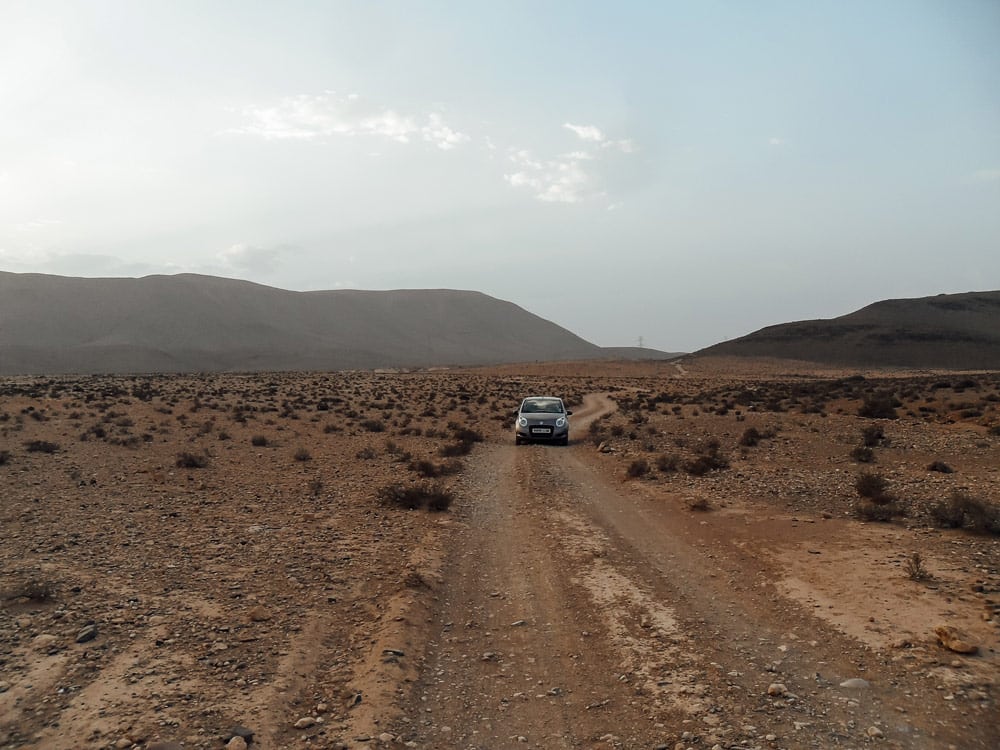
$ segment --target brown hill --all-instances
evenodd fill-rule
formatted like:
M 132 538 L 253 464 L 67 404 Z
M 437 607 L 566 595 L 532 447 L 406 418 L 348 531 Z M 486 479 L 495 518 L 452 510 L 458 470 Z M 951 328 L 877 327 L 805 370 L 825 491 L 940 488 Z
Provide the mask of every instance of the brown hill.
M 606 356 L 601 348 L 515 305 L 477 292 L 446 290 L 361 291 L 353 290 L 293 292 L 242 281 L 200 275 L 152 276 L 136 279 L 114 278 L 94 279 L 0 272 L 0 374 L 315 370 L 446 365 L 474 365 L 537 360 L 592 359 Z
M 699 351 L 696 355 L 713 356 L 768 357 L 803 360 L 838 365 L 965 369 L 1000 369 L 1000 290 L 881 301 L 839 318 L 795 322 L 767 327 L 743 337 L 718 344 Z

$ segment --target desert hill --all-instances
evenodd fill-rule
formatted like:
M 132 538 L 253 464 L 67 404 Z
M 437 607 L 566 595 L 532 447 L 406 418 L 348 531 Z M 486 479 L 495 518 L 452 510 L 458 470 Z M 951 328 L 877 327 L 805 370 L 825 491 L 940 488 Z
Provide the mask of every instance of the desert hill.
M 311 370 L 487 364 L 537 360 L 595 359 L 609 356 L 600 347 L 509 302 L 471 291 L 435 290 L 365 291 L 351 290 L 293 292 L 238 280 L 190 274 L 128 278 L 80 278 L 0 272 L 0 374 Z
M 703 349 L 696 355 L 711 356 L 772 357 L 850 366 L 973 369 L 1000 369 L 1000 291 L 940 295 L 929 297 L 880 301 L 841 317 L 788 323 L 766 327 L 748 335 Z

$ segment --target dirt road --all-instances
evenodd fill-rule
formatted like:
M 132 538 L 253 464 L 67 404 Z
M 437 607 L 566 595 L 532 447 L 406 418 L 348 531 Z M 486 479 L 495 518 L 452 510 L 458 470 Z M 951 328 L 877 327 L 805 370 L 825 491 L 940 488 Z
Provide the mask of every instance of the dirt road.
M 485 445 L 464 481 L 456 543 L 445 564 L 426 662 L 394 734 L 419 748 L 762 747 L 808 748 L 881 746 L 915 748 L 994 747 L 997 716 L 962 716 L 941 703 L 937 686 L 904 660 L 865 648 L 779 593 L 767 548 L 741 544 L 747 524 L 740 517 L 692 512 L 679 504 L 652 503 L 636 485 L 612 481 L 590 464 L 596 455 L 591 445 L 516 447 L 511 443 Z M 574 417 L 575 436 L 586 434 L 587 423 L 614 408 L 610 399 L 591 395 Z

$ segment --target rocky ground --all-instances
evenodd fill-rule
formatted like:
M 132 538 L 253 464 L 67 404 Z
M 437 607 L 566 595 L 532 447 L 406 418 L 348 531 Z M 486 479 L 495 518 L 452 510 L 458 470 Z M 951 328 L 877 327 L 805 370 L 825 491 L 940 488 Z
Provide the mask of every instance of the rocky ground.
M 1000 675 L 1000 374 L 836 372 L 793 363 L 698 360 L 681 363 L 534 365 L 467 371 L 179 377 L 7 378 L 0 385 L 0 748 L 524 747 L 996 747 L 1000 742 L 997 682 Z M 510 425 L 519 397 L 541 391 L 565 396 L 576 412 L 571 447 L 514 446 Z

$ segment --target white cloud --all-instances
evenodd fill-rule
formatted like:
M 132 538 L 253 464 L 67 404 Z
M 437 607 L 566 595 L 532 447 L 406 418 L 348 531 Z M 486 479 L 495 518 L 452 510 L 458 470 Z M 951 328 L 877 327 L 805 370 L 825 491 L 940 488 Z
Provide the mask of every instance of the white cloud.
M 972 174 L 972 179 L 977 182 L 995 182 L 1000 181 L 1000 169 L 981 169 Z
M 577 125 L 566 122 L 563 127 L 570 130 L 583 140 L 601 143 L 606 140 L 604 134 L 598 127 L 591 125 Z
M 768 141 L 768 145 L 775 147 L 780 146 L 784 144 L 784 139 L 777 137 L 771 137 Z
M 424 140 L 432 143 L 442 150 L 448 150 L 471 140 L 468 135 L 453 130 L 445 124 L 442 117 L 436 113 L 430 113 L 427 124 L 420 129 Z
M 280 257 L 293 249 L 289 246 L 283 245 L 264 247 L 238 243 L 231 246 L 216 256 L 226 269 L 238 269 L 242 271 L 261 272 L 268 272 L 274 270 Z
M 243 113 L 248 122 L 228 132 L 260 137 L 270 140 L 309 140 L 343 136 L 366 136 L 386 138 L 399 143 L 408 143 L 417 136 L 443 150 L 448 150 L 471 140 L 469 136 L 450 127 L 439 113 L 432 113 L 422 116 L 401 113 L 391 108 L 374 105 L 356 94 L 340 95 L 333 91 L 326 91 L 318 95 L 300 95 L 285 97 L 270 106 L 247 108 Z
M 572 150 L 549 159 L 536 158 L 530 151 L 523 149 L 509 149 L 508 158 L 517 167 L 516 171 L 503 175 L 510 186 L 517 188 L 526 188 L 532 191 L 536 199 L 545 202 L 576 203 L 607 195 L 602 185 L 606 180 L 608 170 L 613 160 L 622 158 L 619 154 L 633 154 L 637 149 L 631 140 L 609 140 L 598 127 L 565 123 L 563 127 L 571 131 L 580 138 L 596 145 L 597 150 Z

